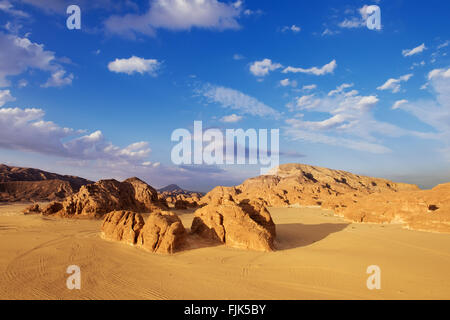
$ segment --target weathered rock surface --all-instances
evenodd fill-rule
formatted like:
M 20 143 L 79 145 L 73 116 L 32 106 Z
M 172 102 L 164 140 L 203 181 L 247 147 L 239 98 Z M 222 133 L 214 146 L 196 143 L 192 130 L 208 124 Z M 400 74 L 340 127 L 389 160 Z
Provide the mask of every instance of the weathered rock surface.
M 180 250 L 185 244 L 187 233 L 179 217 L 174 213 L 162 211 L 163 212 L 153 212 L 148 218 L 144 226 L 137 239 L 137 245 L 147 250 L 156 253 L 171 254 Z
M 65 199 L 62 204 L 63 208 L 60 214 L 64 216 L 85 216 L 101 218 L 106 214 L 112 211 L 125 210 L 141 213 L 146 212 L 152 212 L 153 210 L 166 208 L 165 203 L 159 200 L 156 190 L 144 182 L 136 178 L 131 178 L 121 182 L 114 180 L 102 180 L 90 185 L 83 186 L 78 193 Z
M 288 164 L 280 166 L 270 174 L 249 179 L 235 187 L 216 187 L 202 198 L 200 204 L 205 205 L 216 202 L 227 194 L 231 195 L 235 202 L 249 201 L 269 207 L 299 206 L 319 206 L 332 210 L 337 214 L 352 221 L 382 223 L 400 222 L 413 229 L 443 232 L 450 232 L 449 195 L 450 184 L 438 186 L 432 190 L 420 190 L 417 186 L 403 183 L 397 183 L 384 179 L 362 176 L 343 171 L 298 164 Z
M 276 235 L 275 226 L 270 215 L 265 206 L 258 202 L 246 201 L 236 202 L 234 198 L 236 195 L 234 188 L 227 189 L 227 188 L 220 187 L 216 189 L 215 197 L 211 199 L 208 205 L 196 210 L 194 219 L 191 228 L 191 232 L 205 238 L 221 242 L 228 246 L 236 248 L 263 251 L 274 251 L 274 242 Z
M 61 203 L 60 202 L 56 202 L 54 201 L 49 204 L 44 208 L 41 210 L 42 215 L 52 215 L 57 213 L 61 211 L 63 207 Z
M 401 191 L 395 194 L 382 193 L 369 195 L 358 199 L 347 199 L 347 201 L 341 201 L 341 205 L 334 209 L 337 214 L 355 222 L 384 223 L 402 223 L 408 228 L 416 230 L 442 232 L 450 233 L 450 183 L 437 186 L 431 190 L 411 191 Z
M 104 219 L 101 229 L 102 237 L 106 239 L 111 240 L 123 242 L 131 245 L 135 245 L 138 237 L 141 231 L 144 226 L 144 220 L 142 216 L 138 213 L 127 211 L 114 211 L 107 214 Z
M 39 214 L 41 213 L 41 209 L 39 205 L 40 204 L 33 204 L 24 209 L 23 213 L 26 215 L 31 214 Z

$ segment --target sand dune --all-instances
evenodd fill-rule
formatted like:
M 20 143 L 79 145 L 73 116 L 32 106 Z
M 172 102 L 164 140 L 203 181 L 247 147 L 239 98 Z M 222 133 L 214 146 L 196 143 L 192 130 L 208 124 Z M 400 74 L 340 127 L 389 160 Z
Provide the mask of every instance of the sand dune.
M 46 218 L 39 216 L 23 216 L 20 212 L 26 205 L 15 205 L 0 206 L 0 299 L 7 299 L 450 299 L 450 235 L 406 230 L 397 225 L 351 224 L 327 211 L 316 208 L 287 208 L 270 210 L 277 227 L 276 252 L 257 252 L 234 249 L 221 246 L 210 246 L 205 242 L 198 247 L 169 256 L 153 254 L 122 244 L 101 239 L 99 233 L 101 221 Z M 73 264 L 81 266 L 82 284 L 81 290 L 67 290 L 66 285 L 66 268 Z M 368 290 L 366 286 L 366 268 L 370 265 L 378 265 L 381 269 L 381 290 Z M 193 218 L 192 211 L 178 212 L 184 226 L 190 226 Z

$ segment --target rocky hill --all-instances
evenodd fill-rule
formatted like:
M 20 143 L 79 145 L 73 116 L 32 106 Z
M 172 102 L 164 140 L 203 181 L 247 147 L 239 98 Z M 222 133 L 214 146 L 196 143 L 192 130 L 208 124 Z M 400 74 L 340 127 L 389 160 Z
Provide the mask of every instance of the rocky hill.
M 63 199 L 79 191 L 82 186 L 93 183 L 92 181 L 75 176 L 61 175 L 31 168 L 12 167 L 6 165 L 0 164 L 0 202 L 31 201 L 50 201 Z
M 249 201 L 258 202 L 265 206 L 272 207 L 299 206 L 319 206 L 332 210 L 337 214 L 356 222 L 380 222 L 384 223 L 399 222 L 410 228 L 431 231 L 450 232 L 450 184 L 440 186 L 428 191 L 421 190 L 415 185 L 393 182 L 389 180 L 358 175 L 344 171 L 300 164 L 286 164 L 280 166 L 269 174 L 249 179 L 240 185 L 233 187 L 216 187 L 201 199 L 200 205 L 207 205 L 230 197 L 238 203 Z

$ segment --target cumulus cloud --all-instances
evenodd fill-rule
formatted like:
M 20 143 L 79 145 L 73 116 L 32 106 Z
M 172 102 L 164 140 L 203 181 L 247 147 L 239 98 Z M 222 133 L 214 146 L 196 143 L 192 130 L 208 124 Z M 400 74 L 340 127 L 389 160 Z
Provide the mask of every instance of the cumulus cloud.
M 278 63 L 273 63 L 271 59 L 267 59 L 267 58 L 260 61 L 256 61 L 251 64 L 250 67 L 250 72 L 254 75 L 259 77 L 263 77 L 269 74 L 270 71 L 273 71 L 283 67 L 282 66 L 282 65 Z
M 225 116 L 221 118 L 221 121 L 225 123 L 234 123 L 238 122 L 243 119 L 243 117 L 235 114 L 230 114 L 232 115 Z
M 61 77 L 65 72 L 61 65 L 57 62 L 58 60 L 53 52 L 44 49 L 44 45 L 31 42 L 28 38 L 22 38 L 14 35 L 10 35 L 0 32 L 0 87 L 5 87 L 10 86 L 10 82 L 7 77 L 19 75 L 30 69 L 36 69 L 51 73 L 53 78 L 55 74 L 56 81 L 68 78 Z M 70 84 L 68 80 L 61 82 L 61 85 Z
M 159 68 L 161 63 L 154 59 L 146 59 L 134 56 L 127 59 L 116 59 L 108 64 L 108 69 L 112 72 L 121 73 L 125 73 L 129 75 L 134 73 L 138 73 L 142 74 L 147 73 L 155 76 L 156 72 Z
M 318 67 L 314 67 L 306 69 L 302 68 L 297 68 L 289 66 L 282 71 L 284 73 L 303 73 L 315 75 L 319 76 L 331 73 L 333 73 L 337 66 L 336 60 L 332 60 L 331 62 L 319 68 Z
M 66 76 L 66 71 L 64 70 L 59 70 L 55 72 L 54 72 L 45 84 L 42 85 L 42 87 L 59 87 L 72 84 L 72 83 L 74 76 L 72 73 Z
M 261 102 L 255 98 L 233 89 L 219 86 L 205 85 L 202 89 L 198 90 L 198 94 L 199 94 L 207 99 L 209 103 L 215 103 L 220 104 L 223 108 L 227 108 L 238 111 L 243 114 L 249 114 L 255 116 L 260 116 L 264 117 L 269 116 L 277 118 L 280 116 L 280 113 L 271 107 Z
M 1 107 L 8 102 L 15 101 L 15 98 L 11 95 L 10 90 L 0 90 L 0 107 Z
M 402 55 L 405 57 L 412 56 L 422 52 L 427 49 L 424 43 L 422 43 L 422 44 L 412 49 L 406 49 L 402 51 Z
M 382 143 L 382 137 L 416 136 L 422 138 L 435 138 L 432 134 L 418 132 L 403 129 L 390 123 L 379 121 L 374 117 L 374 112 L 379 100 L 375 95 L 363 96 L 351 91 L 344 91 L 352 85 L 341 85 L 333 94 L 320 96 L 316 95 L 307 95 L 297 98 L 295 105 L 291 106 L 291 111 L 296 112 L 300 111 L 303 112 L 299 117 L 286 120 L 287 127 L 284 128 L 288 138 L 295 140 L 301 140 L 316 143 L 320 143 L 373 153 L 387 153 L 392 151 Z M 324 120 L 313 121 L 305 120 L 305 114 L 311 112 L 318 112 L 330 115 Z
M 217 30 L 236 29 L 240 27 L 237 20 L 241 14 L 242 10 L 242 5 L 236 6 L 235 3 L 226 3 L 215 0 L 152 0 L 148 11 L 142 15 L 136 14 L 129 14 L 122 16 L 113 16 L 105 21 L 106 30 L 112 33 L 128 36 L 133 36 L 137 33 L 148 35 L 154 35 L 156 29 L 161 28 L 172 30 L 188 30 L 192 28 L 219 29 Z
M 124 161 L 131 163 L 140 163 L 147 157 L 151 151 L 147 142 L 142 142 L 134 143 L 124 148 L 119 147 L 106 140 L 101 131 L 96 131 L 90 134 L 82 135 L 84 131 L 62 127 L 51 121 L 44 120 L 45 113 L 42 109 L 32 108 L 23 109 L 19 108 L 0 108 L 0 148 L 35 152 L 41 154 L 58 156 L 78 160 Z
M 379 90 L 388 90 L 394 92 L 392 93 L 397 93 L 400 91 L 401 87 L 401 82 L 406 82 L 414 75 L 412 74 L 407 74 L 397 78 L 391 78 L 387 80 L 384 84 L 376 88 Z

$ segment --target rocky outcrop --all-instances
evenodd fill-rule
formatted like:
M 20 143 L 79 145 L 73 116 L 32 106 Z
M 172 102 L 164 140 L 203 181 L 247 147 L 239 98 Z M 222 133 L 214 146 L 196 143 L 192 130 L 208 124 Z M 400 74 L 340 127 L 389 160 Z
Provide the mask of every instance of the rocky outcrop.
M 63 208 L 62 204 L 59 202 L 52 202 L 49 204 L 44 208 L 41 210 L 42 215 L 53 215 L 61 211 Z
M 105 217 L 101 228 L 102 236 L 105 239 L 123 242 L 131 245 L 135 245 L 138 237 L 141 231 L 144 226 L 144 220 L 142 216 L 138 213 L 127 211 L 115 211 L 108 213 Z
M 41 213 L 41 209 L 39 205 L 40 204 L 34 204 L 24 209 L 23 213 L 26 215 L 33 214 L 39 214 Z
M 274 242 L 276 235 L 275 226 L 270 215 L 265 206 L 259 202 L 245 201 L 236 202 L 233 196 L 236 196 L 235 189 L 219 188 L 215 194 L 216 197 L 210 201 L 208 205 L 196 210 L 194 219 L 191 228 L 191 232 L 204 238 L 214 240 L 234 248 L 247 249 L 261 251 L 274 251 Z
M 450 233 L 450 184 L 444 184 L 436 187 L 431 190 L 411 191 L 401 191 L 395 194 L 383 193 L 372 194 L 362 198 L 354 199 L 347 197 L 346 200 L 342 199 L 334 209 L 337 214 L 345 218 L 355 222 L 382 223 L 400 223 L 408 228 L 416 230 L 442 232 Z
M 187 191 L 174 184 L 165 187 L 158 190 L 160 198 L 164 199 L 167 203 L 179 210 L 184 210 L 190 208 L 197 208 L 201 198 L 204 194 L 199 192 Z
M 165 204 L 158 199 L 158 195 L 155 189 L 137 178 L 131 178 L 121 182 L 114 180 L 102 180 L 94 184 L 83 186 L 78 193 L 66 199 L 62 204 L 63 208 L 60 214 L 66 216 L 86 216 L 100 218 L 112 211 L 126 210 L 136 212 L 151 212 L 154 210 L 166 208 Z
M 147 250 L 156 253 L 171 254 L 180 250 L 185 244 L 187 234 L 181 221 L 175 213 L 161 211 L 163 212 L 155 212 L 150 215 L 138 237 L 137 241 L 137 245 Z

